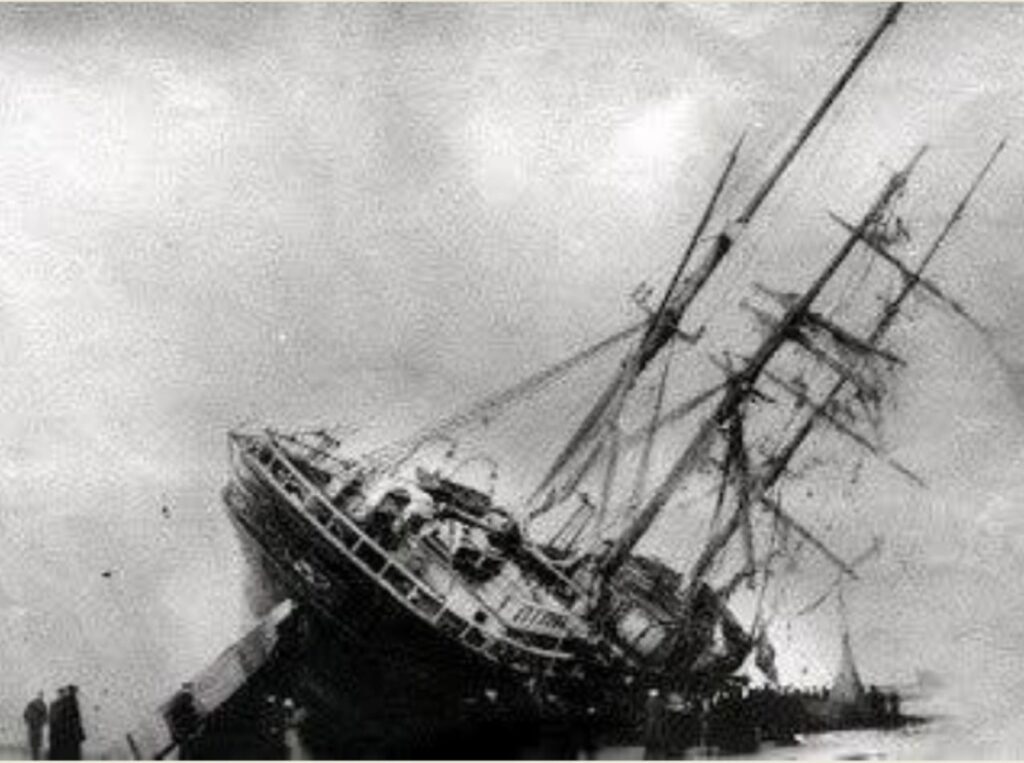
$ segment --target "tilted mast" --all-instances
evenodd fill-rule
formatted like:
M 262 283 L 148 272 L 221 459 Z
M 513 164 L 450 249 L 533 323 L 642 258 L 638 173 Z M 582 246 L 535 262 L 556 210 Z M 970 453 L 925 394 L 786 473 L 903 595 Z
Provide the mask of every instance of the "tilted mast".
M 904 187 L 910 174 L 923 152 L 922 148 L 902 171 L 894 174 L 861 222 L 854 235 L 850 236 L 815 282 L 789 309 L 772 334 L 764 340 L 758 350 L 743 369 L 734 376 L 715 412 L 707 418 L 644 507 L 614 544 L 604 562 L 603 567 L 606 576 L 613 574 L 650 527 L 686 478 L 704 462 L 722 426 L 728 424 L 731 418 L 746 399 L 764 368 L 784 344 L 824 287 L 863 237 L 879 219 L 890 203 Z M 738 525 L 740 512 L 736 512 L 729 521 Z
M 735 239 L 724 227 L 715 238 L 704 258 L 690 277 L 683 279 L 682 265 L 677 271 L 663 297 L 660 307 L 650 320 L 638 347 L 573 435 L 533 495 L 534 499 L 543 494 L 568 462 L 602 432 L 605 422 L 619 414 L 623 401 L 636 379 L 653 359 L 677 333 L 679 325 L 689 307 L 732 248 Z M 873 49 L 887 28 L 894 23 L 902 7 L 900 2 L 890 6 L 870 36 L 866 39 L 838 79 L 809 118 L 792 143 L 735 221 L 741 225 L 749 224 L 833 104 Z M 687 262 L 699 236 L 695 236 L 683 257 L 683 265 Z M 717 196 L 717 189 L 698 231 L 707 222 Z M 731 162 L 723 176 L 728 174 Z
M 868 234 L 869 229 L 862 225 L 853 229 L 851 235 L 867 245 L 870 251 L 895 267 L 903 277 L 903 286 L 894 299 L 886 305 L 875 326 L 864 343 L 869 348 L 875 347 L 891 327 L 900 310 L 915 288 L 921 287 L 933 293 L 934 286 L 924 278 L 923 273 L 962 218 L 967 206 L 1005 146 L 1005 139 L 993 151 L 916 267 L 912 271 L 893 255 L 882 250 L 883 246 Z M 832 403 L 851 378 L 841 373 L 823 399 L 812 406 L 808 417 L 785 446 L 771 461 L 769 471 L 753 482 L 753 499 L 801 534 L 834 562 L 845 575 L 853 575 L 852 567 L 836 557 L 804 528 L 786 514 L 778 504 L 767 496 L 767 491 L 780 479 L 801 446 L 821 418 L 832 421 L 828 412 Z M 699 580 L 741 525 L 743 518 L 738 511 L 707 545 L 691 571 L 691 580 Z
M 601 434 L 606 427 L 618 417 L 635 380 L 654 354 L 647 358 L 642 350 L 648 344 L 648 337 L 657 326 L 662 326 L 672 336 L 677 332 L 676 323 L 664 324 L 669 304 L 669 298 L 682 278 L 686 266 L 695 251 L 714 212 L 719 198 L 737 159 L 742 142 L 742 137 L 733 148 L 705 207 L 701 218 L 693 232 L 679 264 L 657 310 L 652 313 L 646 324 L 646 330 L 637 348 L 628 355 L 615 377 L 565 446 L 534 493 L 533 498 L 541 494 L 563 470 L 574 456 Z M 598 456 L 602 444 L 600 440 L 568 480 L 564 492 L 574 489 Z

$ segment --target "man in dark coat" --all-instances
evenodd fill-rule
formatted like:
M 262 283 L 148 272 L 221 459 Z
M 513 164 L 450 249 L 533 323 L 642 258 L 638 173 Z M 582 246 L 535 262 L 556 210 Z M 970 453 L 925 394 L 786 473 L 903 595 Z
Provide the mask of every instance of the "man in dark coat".
M 58 695 L 49 706 L 49 759 L 54 760 L 68 760 L 67 725 L 66 721 L 67 711 L 67 700 L 68 696 L 66 687 L 61 687 L 58 691 Z
M 82 742 L 86 739 L 82 726 L 76 685 L 59 688 L 57 699 L 51 704 L 49 714 L 50 738 L 50 760 L 80 760 L 82 756 Z
M 41 754 L 44 727 L 47 721 L 47 706 L 44 700 L 42 691 L 28 704 L 24 712 L 24 718 L 27 728 L 30 751 L 33 760 L 40 760 Z
M 67 735 L 67 747 L 70 760 L 78 760 L 82 759 L 82 743 L 86 738 L 82 725 L 77 693 L 78 687 L 70 684 L 67 688 L 67 708 L 66 713 Z

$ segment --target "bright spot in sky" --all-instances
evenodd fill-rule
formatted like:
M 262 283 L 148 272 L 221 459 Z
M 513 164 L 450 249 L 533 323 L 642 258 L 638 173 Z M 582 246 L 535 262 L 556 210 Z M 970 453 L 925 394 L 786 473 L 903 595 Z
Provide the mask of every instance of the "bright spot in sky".
M 628 203 L 623 212 L 631 206 L 635 212 L 650 214 L 666 201 L 668 189 L 679 180 L 681 168 L 707 152 L 706 133 L 701 123 L 701 110 L 698 98 L 687 94 L 651 103 L 617 130 L 611 144 L 607 161 L 598 168 L 599 181 L 611 190 L 624 197 Z
M 693 99 L 686 96 L 679 96 L 670 100 L 659 102 L 647 108 L 637 117 L 629 122 L 620 133 L 617 143 L 618 152 L 622 158 L 633 162 L 638 169 L 655 170 L 659 167 L 673 167 L 689 153 L 682 150 L 688 138 L 693 149 L 697 136 L 700 135 L 698 114 Z

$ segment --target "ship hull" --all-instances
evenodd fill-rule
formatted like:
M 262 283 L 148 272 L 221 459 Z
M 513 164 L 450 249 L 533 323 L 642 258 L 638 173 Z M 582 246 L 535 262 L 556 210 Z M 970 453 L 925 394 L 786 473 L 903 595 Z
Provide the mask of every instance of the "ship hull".
M 522 676 L 489 661 L 407 611 L 360 570 L 336 553 L 284 506 L 271 487 L 243 465 L 236 465 L 236 477 L 225 492 L 225 503 L 248 561 L 247 602 L 258 617 L 287 597 L 299 604 L 302 617 L 301 645 L 271 671 L 273 691 L 293 697 L 307 715 L 300 728 L 304 745 L 315 757 L 519 757 L 562 757 L 571 737 L 578 736 L 576 720 L 601 701 L 585 682 L 552 682 L 529 688 Z

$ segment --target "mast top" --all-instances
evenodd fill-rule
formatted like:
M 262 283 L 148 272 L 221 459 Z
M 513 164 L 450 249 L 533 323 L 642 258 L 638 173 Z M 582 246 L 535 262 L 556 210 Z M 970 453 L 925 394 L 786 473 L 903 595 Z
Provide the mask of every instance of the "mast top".
M 809 118 L 790 146 L 780 159 L 773 170 L 751 199 L 737 220 L 742 225 L 750 222 L 772 190 L 838 96 L 846 86 L 871 52 L 887 28 L 894 24 L 904 3 L 895 3 L 890 5 L 883 17 L 868 38 L 861 46 L 844 71 Z
M 696 266 L 690 277 L 684 280 L 683 273 L 710 217 L 725 181 L 735 161 L 743 138 L 734 148 L 703 216 L 638 346 L 625 367 L 594 406 L 571 437 L 531 496 L 530 502 L 539 500 L 551 486 L 556 477 L 575 455 L 599 436 L 604 424 L 621 410 L 621 404 L 636 379 L 677 333 L 677 328 L 689 307 L 733 247 L 733 238 L 727 226 L 715 237 L 708 253 Z M 894 23 L 901 9 L 901 3 L 891 4 L 882 18 L 807 120 L 765 180 L 759 187 L 735 222 L 741 225 L 749 223 L 790 166 L 829 110 L 873 49 L 887 28 Z M 550 504 L 545 498 L 545 504 L 538 511 L 545 511 L 555 499 L 552 493 Z

